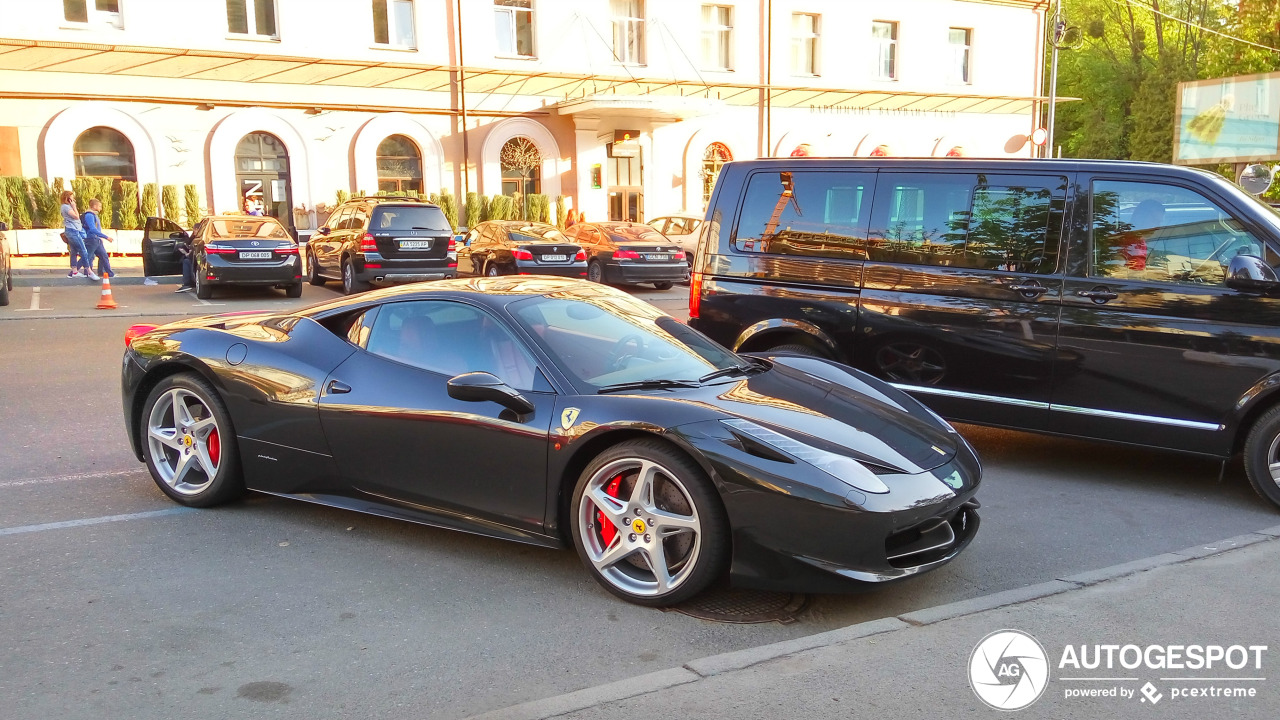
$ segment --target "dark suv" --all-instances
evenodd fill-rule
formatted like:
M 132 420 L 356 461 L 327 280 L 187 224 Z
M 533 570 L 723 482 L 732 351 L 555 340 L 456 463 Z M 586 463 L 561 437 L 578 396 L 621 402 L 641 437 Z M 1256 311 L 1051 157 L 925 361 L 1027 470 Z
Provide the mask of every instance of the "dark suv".
M 1261 496 L 1280 505 L 1280 284 L 1273 269 L 1280 263 L 1280 216 L 1219 175 L 1183 167 L 1120 161 L 785 158 L 726 164 L 718 179 L 693 268 L 689 323 L 734 350 L 805 353 L 840 360 L 908 390 L 948 419 L 1174 450 L 1225 459 L 1242 451 L 1249 479 Z
M 457 275 L 456 247 L 452 227 L 441 209 L 436 205 L 406 197 L 379 196 L 354 198 L 336 208 L 326 224 L 310 237 L 307 248 L 308 280 L 312 285 L 323 285 L 329 279 L 341 280 L 346 295 L 367 290 L 372 286 L 453 278 Z

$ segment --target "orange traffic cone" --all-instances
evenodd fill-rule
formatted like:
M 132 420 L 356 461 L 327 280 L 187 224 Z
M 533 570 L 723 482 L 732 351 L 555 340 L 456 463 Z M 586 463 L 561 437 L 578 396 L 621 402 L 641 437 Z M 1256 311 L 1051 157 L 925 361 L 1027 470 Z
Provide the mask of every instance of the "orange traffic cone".
M 102 280 L 101 298 L 96 309 L 115 309 L 118 307 L 112 295 L 109 277 L 103 275 Z

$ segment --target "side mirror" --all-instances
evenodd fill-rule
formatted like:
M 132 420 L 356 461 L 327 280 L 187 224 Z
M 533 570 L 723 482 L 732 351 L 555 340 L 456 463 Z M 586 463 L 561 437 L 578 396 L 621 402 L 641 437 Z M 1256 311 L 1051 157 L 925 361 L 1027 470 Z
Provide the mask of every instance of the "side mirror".
M 471 372 L 452 377 L 447 384 L 448 396 L 458 400 L 470 402 L 488 401 L 497 403 L 520 415 L 525 415 L 533 412 L 535 408 L 533 403 L 491 373 L 485 372 Z
M 1231 258 L 1227 271 L 1225 282 L 1226 286 L 1236 290 L 1267 295 L 1275 295 L 1280 293 L 1280 281 L 1274 269 L 1267 265 L 1263 259 L 1254 255 L 1241 254 Z
M 329 235 L 331 231 L 329 227 L 325 226 L 318 229 L 318 234 L 323 235 Z

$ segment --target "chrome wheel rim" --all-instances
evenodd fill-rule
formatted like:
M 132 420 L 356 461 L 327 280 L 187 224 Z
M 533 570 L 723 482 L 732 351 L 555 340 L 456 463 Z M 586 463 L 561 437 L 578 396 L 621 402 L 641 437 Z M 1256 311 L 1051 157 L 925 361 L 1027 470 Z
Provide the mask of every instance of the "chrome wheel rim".
M 173 388 L 157 399 L 150 412 L 147 424 L 147 438 L 151 460 L 162 481 L 176 492 L 185 495 L 195 495 L 206 489 L 216 476 L 222 457 L 222 435 L 215 418 L 203 399 L 191 391 L 181 388 Z
M 354 278 L 354 271 L 352 266 L 348 261 L 343 268 L 343 278 L 344 288 L 349 294 L 353 288 Z
M 309 275 L 310 279 L 318 279 L 319 277 L 315 256 L 313 252 L 308 252 L 307 258 Z
M 603 274 L 601 267 L 598 263 L 592 263 L 589 267 L 588 271 L 589 275 L 588 279 L 592 282 L 600 282 Z
M 614 587 L 630 595 L 648 597 L 665 595 L 685 584 L 697 563 L 702 536 L 697 510 L 687 490 L 676 474 L 659 464 L 643 458 L 624 458 L 606 464 L 590 477 L 580 501 L 577 516 L 579 534 L 589 562 Z
M 490 277 L 495 277 L 499 275 L 498 269 L 496 265 L 490 264 L 487 268 L 486 275 Z
M 1273 482 L 1280 486 L 1280 434 L 1277 434 L 1272 440 L 1269 446 L 1266 457 L 1267 465 L 1270 476 Z

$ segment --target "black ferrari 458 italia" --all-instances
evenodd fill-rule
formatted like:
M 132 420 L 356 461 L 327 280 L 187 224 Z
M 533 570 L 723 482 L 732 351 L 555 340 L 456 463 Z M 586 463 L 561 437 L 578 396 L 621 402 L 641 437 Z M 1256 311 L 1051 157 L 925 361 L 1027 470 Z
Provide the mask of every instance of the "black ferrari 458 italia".
M 982 472 L 974 451 L 949 425 L 903 392 L 851 368 L 813 357 L 736 355 L 652 306 L 610 287 L 573 279 L 509 277 L 442 281 L 373 292 L 289 313 L 240 313 L 130 329 L 123 365 L 123 411 L 133 448 L 161 489 L 180 504 L 203 507 L 227 502 L 250 490 L 539 545 L 574 545 L 589 572 L 610 592 L 632 602 L 660 607 L 690 598 L 726 573 L 736 585 L 813 592 L 848 590 L 916 575 L 950 561 L 972 540 L 978 525 L 974 495 Z

